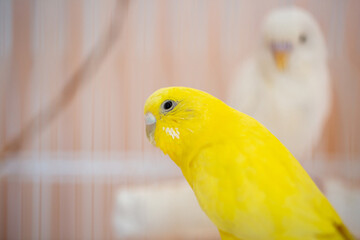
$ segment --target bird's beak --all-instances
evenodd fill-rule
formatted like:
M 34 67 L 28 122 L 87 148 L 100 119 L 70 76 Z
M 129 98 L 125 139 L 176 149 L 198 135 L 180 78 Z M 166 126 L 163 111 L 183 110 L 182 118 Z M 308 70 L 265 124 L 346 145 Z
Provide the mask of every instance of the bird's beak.
M 149 141 L 153 144 L 155 143 L 154 138 L 154 133 L 156 126 L 156 119 L 152 113 L 149 112 L 145 114 L 145 118 L 146 132 L 147 137 Z
M 273 52 L 273 54 L 277 68 L 281 71 L 284 71 L 287 65 L 288 59 L 288 53 L 283 51 L 276 51 L 278 52 Z
M 284 71 L 286 69 L 288 62 L 289 55 L 292 49 L 292 45 L 290 43 L 284 42 L 281 42 L 277 43 L 273 43 L 272 46 L 272 51 L 276 66 L 280 71 Z

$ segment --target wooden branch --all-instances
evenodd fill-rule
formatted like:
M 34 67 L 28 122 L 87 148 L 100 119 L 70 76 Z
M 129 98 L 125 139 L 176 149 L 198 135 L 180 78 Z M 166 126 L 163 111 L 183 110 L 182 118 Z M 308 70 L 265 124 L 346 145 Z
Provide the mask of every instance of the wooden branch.
M 128 11 L 129 1 L 127 0 L 117 0 L 112 19 L 108 29 L 95 46 L 87 58 L 74 73 L 59 95 L 42 111 L 31 119 L 14 139 L 5 144 L 0 151 L 0 161 L 5 159 L 6 155 L 10 153 L 15 154 L 19 152 L 24 144 L 32 138 L 35 134 L 39 134 L 47 128 L 55 118 L 57 118 L 66 108 L 83 86 L 91 80 L 91 76 L 94 76 L 106 58 L 106 57 L 118 39 L 123 27 L 123 23 Z M 36 123 L 40 121 L 44 124 L 38 127 Z

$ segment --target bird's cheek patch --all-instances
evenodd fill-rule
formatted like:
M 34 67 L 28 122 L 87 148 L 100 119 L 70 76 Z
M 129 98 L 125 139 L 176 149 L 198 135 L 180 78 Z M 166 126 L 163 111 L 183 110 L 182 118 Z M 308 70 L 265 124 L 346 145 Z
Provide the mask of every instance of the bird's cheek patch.
M 166 135 L 170 136 L 174 139 L 177 138 L 175 139 L 180 139 L 180 133 L 178 129 L 179 128 L 175 128 L 163 127 L 162 129 L 166 134 Z

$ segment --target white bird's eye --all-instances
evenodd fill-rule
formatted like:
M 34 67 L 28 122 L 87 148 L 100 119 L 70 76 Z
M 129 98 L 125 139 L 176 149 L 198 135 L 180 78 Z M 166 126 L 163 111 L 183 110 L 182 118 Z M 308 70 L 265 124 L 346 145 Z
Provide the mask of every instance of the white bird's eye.
M 176 105 L 177 103 L 175 101 L 171 100 L 167 100 L 163 102 L 161 106 L 162 110 L 166 112 L 168 112 L 172 110 Z
M 302 44 L 306 43 L 307 39 L 307 35 L 303 33 L 304 34 L 300 34 L 299 38 L 299 42 Z

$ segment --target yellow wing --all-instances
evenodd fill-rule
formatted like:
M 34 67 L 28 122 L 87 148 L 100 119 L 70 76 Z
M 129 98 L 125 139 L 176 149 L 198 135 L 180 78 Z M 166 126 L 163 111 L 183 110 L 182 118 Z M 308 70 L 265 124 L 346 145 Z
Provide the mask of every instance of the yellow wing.
M 245 128 L 237 127 L 230 123 L 231 130 L 221 129 L 222 134 L 217 141 L 202 148 L 197 155 L 190 160 L 188 180 L 194 191 L 202 208 L 223 234 L 230 234 L 228 239 L 253 239 L 354 239 L 350 234 L 333 208 L 302 167 L 286 148 L 267 130 L 249 117 L 249 125 Z

